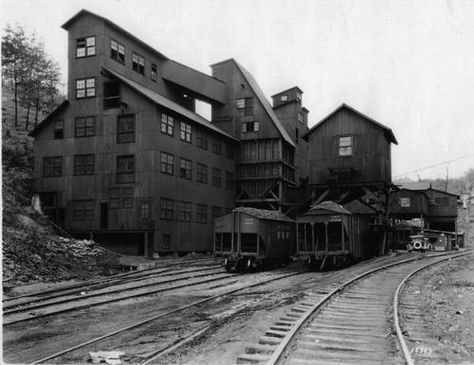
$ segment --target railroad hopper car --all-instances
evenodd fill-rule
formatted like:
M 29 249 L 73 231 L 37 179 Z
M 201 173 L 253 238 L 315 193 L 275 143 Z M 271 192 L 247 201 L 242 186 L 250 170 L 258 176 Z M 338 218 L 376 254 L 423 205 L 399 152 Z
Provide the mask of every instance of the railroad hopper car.
M 367 257 L 370 250 L 368 237 L 369 227 L 367 219 L 353 214 L 341 205 L 331 201 L 325 201 L 310 208 L 310 210 L 296 218 L 297 228 L 297 254 L 299 257 L 306 258 L 311 267 L 318 270 L 323 270 L 333 268 L 344 267 L 356 261 Z
M 214 224 L 214 254 L 222 257 L 226 271 L 246 271 L 283 264 L 290 260 L 290 255 L 295 254 L 295 222 L 281 212 L 247 207 L 237 207 L 229 214 L 216 218 Z

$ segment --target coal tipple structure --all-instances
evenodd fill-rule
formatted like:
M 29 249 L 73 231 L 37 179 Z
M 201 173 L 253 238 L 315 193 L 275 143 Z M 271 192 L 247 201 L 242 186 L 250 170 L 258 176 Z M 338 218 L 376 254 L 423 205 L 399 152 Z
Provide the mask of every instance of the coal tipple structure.
M 62 26 L 68 33 L 68 98 L 30 134 L 34 137 L 36 190 L 40 196 L 43 210 L 56 223 L 75 236 L 91 237 L 122 252 L 150 256 L 154 253 L 208 251 L 213 249 L 213 221 L 238 206 L 277 210 L 291 217 L 304 212 L 313 204 L 333 199 L 354 213 L 365 214 L 384 234 L 388 216 L 388 193 L 392 189 L 390 144 L 397 143 L 392 130 L 344 104 L 309 131 L 308 111 L 302 104 L 302 90 L 295 86 L 272 96 L 273 106 L 266 98 L 255 79 L 243 66 L 233 59 L 213 64 L 211 76 L 174 61 L 111 21 L 83 9 Z M 196 100 L 211 104 L 211 119 L 207 120 L 196 112 Z

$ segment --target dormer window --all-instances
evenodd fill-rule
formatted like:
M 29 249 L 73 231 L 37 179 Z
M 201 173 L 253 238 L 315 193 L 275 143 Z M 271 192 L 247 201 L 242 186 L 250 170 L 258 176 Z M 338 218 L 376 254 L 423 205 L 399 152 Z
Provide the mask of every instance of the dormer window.
M 352 156 L 353 152 L 353 137 L 351 136 L 346 136 L 342 137 L 339 137 L 338 150 L 338 156 L 344 157 L 345 156 Z
M 142 75 L 144 75 L 144 58 L 141 56 L 135 53 L 132 53 L 132 70 Z
M 90 56 L 94 56 L 96 54 L 95 41 L 95 36 L 92 36 L 88 37 L 78 38 L 76 41 L 76 57 L 79 58 Z
M 125 49 L 123 45 L 114 40 L 111 40 L 111 58 L 123 64 L 125 63 Z

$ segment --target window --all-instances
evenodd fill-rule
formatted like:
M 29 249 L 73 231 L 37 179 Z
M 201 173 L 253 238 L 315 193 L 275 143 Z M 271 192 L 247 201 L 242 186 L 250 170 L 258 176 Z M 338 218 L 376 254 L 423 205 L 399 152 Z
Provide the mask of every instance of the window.
M 434 200 L 435 205 L 438 205 L 447 206 L 449 201 L 447 197 L 435 197 Z
M 191 125 L 187 124 L 188 123 L 181 122 L 180 125 L 180 139 L 189 143 L 191 143 Z
M 237 99 L 237 108 L 239 109 L 243 109 L 244 113 L 245 116 L 249 116 L 253 115 L 253 98 L 249 97 L 251 98 L 243 98 Z
M 400 206 L 403 207 L 410 207 L 410 198 L 408 197 L 401 197 L 400 200 Z
M 297 128 L 295 128 L 295 143 L 298 144 L 299 140 L 299 129 Z
M 343 137 L 339 137 L 338 155 L 341 156 L 352 156 L 353 150 L 353 143 L 352 136 L 347 136 Z
M 161 172 L 169 175 L 173 175 L 174 173 L 174 156 L 165 152 L 161 152 L 161 159 L 160 168 Z
M 191 221 L 191 202 L 179 201 L 178 204 L 178 219 L 182 221 Z
M 296 95 L 296 99 L 299 105 L 300 103 L 301 105 L 302 99 L 302 94 L 301 92 L 297 92 Z
M 216 168 L 212 168 L 212 185 L 217 187 L 221 187 L 221 176 L 222 174 L 220 169 Z
M 161 126 L 161 132 L 172 136 L 174 135 L 174 122 L 173 117 L 167 115 L 162 113 Z
M 198 182 L 207 184 L 208 176 L 208 168 L 207 166 L 203 164 L 197 163 L 197 176 L 196 178 Z
M 140 201 L 139 214 L 140 220 L 143 222 L 148 222 L 152 220 L 151 209 L 151 201 Z
M 206 204 L 197 204 L 197 222 L 206 224 L 208 219 L 207 206 Z
M 171 235 L 169 234 L 163 234 L 162 237 L 162 248 L 165 249 L 170 249 L 171 245 Z
M 132 53 L 132 70 L 140 74 L 144 75 L 144 58 L 141 56 L 135 53 Z
M 204 130 L 198 129 L 196 135 L 197 133 L 197 145 L 198 147 L 203 149 L 206 150 L 208 149 L 208 139 L 207 134 Z
M 87 117 L 81 117 L 75 118 L 75 137 L 83 137 L 94 136 L 95 134 L 95 117 L 93 116 L 89 116 Z
M 304 118 L 302 113 L 298 112 L 297 114 L 297 118 L 298 122 L 303 123 L 304 123 Z
M 96 94 L 95 89 L 95 78 L 87 78 L 85 79 L 80 79 L 76 80 L 76 98 L 81 99 L 79 98 L 84 98 L 95 97 Z
M 222 144 L 218 137 L 217 136 L 212 138 L 212 152 L 218 155 L 221 155 L 222 153 Z
M 89 36 L 91 37 L 86 37 L 77 39 L 76 42 L 76 58 L 80 58 L 88 56 L 93 56 L 96 54 L 95 41 L 95 36 Z
M 72 219 L 75 220 L 93 220 L 94 218 L 94 200 L 76 200 L 72 201 L 72 203 L 73 208 L 72 213 Z
M 174 204 L 173 200 L 164 198 L 160 198 L 160 215 L 161 219 L 172 220 L 174 217 Z
M 111 40 L 111 58 L 123 64 L 125 63 L 125 49 L 123 45 L 114 40 Z
M 64 136 L 64 121 L 62 120 L 55 120 L 54 123 L 54 139 L 62 139 Z
M 151 66 L 150 77 L 152 81 L 157 81 L 157 68 L 156 64 L 151 64 Z
M 121 103 L 120 96 L 120 83 L 117 81 L 111 81 L 109 82 L 104 82 L 104 93 L 103 108 L 106 109 L 116 108 L 120 107 Z
M 243 133 L 250 132 L 257 132 L 259 129 L 259 122 L 255 122 L 254 121 L 250 122 L 243 122 L 242 125 L 242 131 Z
M 54 157 L 44 157 L 43 162 L 43 175 L 44 177 L 48 177 L 61 176 L 62 174 L 62 158 L 61 156 L 58 156 Z
M 180 177 L 183 178 L 190 180 L 191 180 L 191 161 L 183 158 L 180 158 Z
M 234 188 L 234 174 L 229 172 L 225 172 L 225 189 L 229 190 L 233 190 Z
M 85 155 L 75 155 L 74 158 L 74 175 L 93 175 L 95 170 L 95 156 L 92 154 L 89 154 Z
M 130 143 L 135 142 L 135 115 L 121 115 L 117 117 L 117 143 Z
M 212 206 L 211 210 L 212 220 L 213 222 L 215 218 L 222 216 L 222 208 L 217 206 Z
M 134 187 L 125 187 L 123 188 L 114 188 L 110 189 L 110 208 L 114 209 L 129 208 L 134 208 Z
M 117 183 L 130 183 L 134 182 L 135 178 L 135 160 L 133 154 L 128 156 L 117 156 Z
M 288 96 L 286 95 L 282 95 L 280 98 L 280 99 L 282 102 L 286 102 L 288 100 Z

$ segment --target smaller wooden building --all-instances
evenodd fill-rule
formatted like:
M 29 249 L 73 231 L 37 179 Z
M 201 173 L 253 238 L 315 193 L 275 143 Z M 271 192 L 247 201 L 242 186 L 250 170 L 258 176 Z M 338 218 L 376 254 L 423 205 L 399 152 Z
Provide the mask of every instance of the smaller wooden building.
M 297 217 L 297 251 L 298 255 L 307 256 L 316 261 L 325 260 L 330 256 L 332 260 L 332 264 L 337 265 L 341 260 L 345 261 L 350 258 L 359 259 L 367 256 L 367 239 L 368 225 L 367 220 L 361 217 L 354 215 L 344 207 L 332 201 L 326 201 L 312 207 L 309 211 Z
M 216 218 L 214 222 L 214 253 L 231 259 L 232 264 L 240 265 L 241 260 L 245 264 L 250 263 L 256 267 L 266 261 L 278 261 L 288 259 L 295 251 L 295 221 L 291 219 L 279 211 L 275 211 L 259 209 L 248 207 L 238 207 L 228 214 L 224 216 Z

